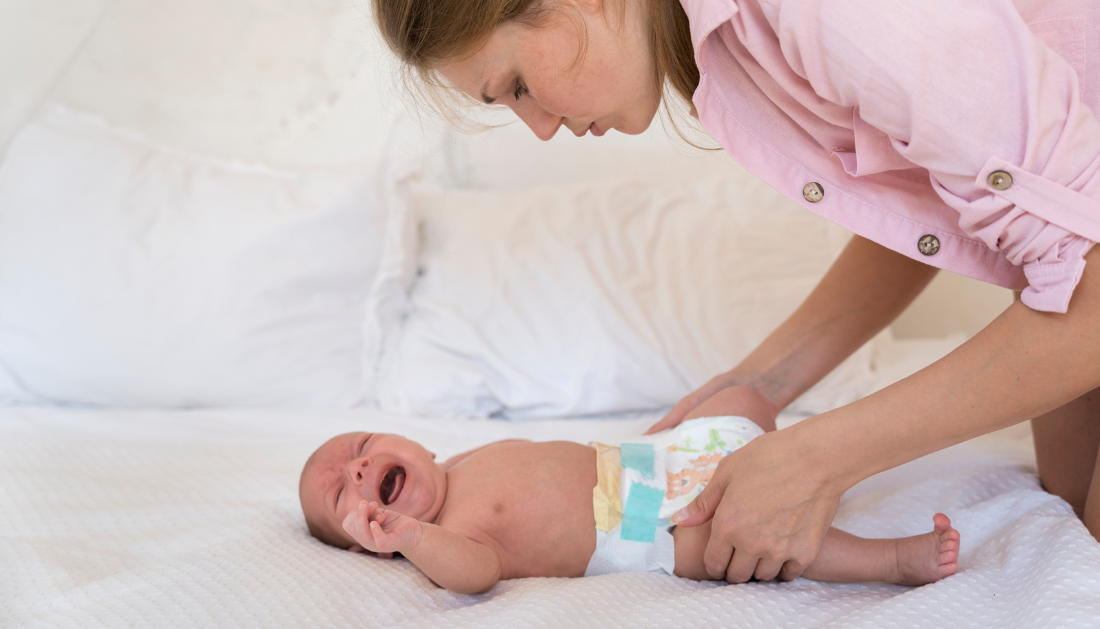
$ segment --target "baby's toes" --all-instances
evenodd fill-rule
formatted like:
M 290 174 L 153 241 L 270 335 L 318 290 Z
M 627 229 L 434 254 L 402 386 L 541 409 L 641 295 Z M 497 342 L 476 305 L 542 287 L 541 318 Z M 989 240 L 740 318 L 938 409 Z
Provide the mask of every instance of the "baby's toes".
M 939 554 L 937 563 L 941 564 L 955 563 L 958 558 L 958 549 L 949 549 L 943 551 Z
M 937 535 L 942 535 L 951 531 L 951 521 L 947 516 L 941 513 L 934 514 L 934 530 Z
M 957 572 L 958 568 L 957 562 L 953 561 L 952 562 L 940 564 L 936 569 L 937 578 L 940 579 L 945 578 L 954 574 Z

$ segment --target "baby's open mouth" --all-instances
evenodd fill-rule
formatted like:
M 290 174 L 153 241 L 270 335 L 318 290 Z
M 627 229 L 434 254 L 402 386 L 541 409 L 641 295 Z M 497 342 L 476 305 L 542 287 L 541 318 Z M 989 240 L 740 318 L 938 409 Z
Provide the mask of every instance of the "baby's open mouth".
M 405 480 L 405 471 L 402 467 L 398 466 L 387 471 L 382 480 L 379 489 L 379 494 L 381 499 L 384 504 L 388 505 L 394 502 L 399 495 L 403 487 Z

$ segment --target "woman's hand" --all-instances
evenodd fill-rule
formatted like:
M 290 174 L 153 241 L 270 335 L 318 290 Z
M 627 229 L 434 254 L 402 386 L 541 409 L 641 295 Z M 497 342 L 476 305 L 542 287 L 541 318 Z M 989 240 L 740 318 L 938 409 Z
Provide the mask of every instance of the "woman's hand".
M 719 375 L 713 378 L 697 390 L 686 396 L 677 403 L 669 413 L 664 416 L 661 420 L 649 428 L 644 434 L 652 434 L 675 427 L 684 421 L 689 413 L 712 397 L 716 392 L 739 383 L 731 371 Z
M 773 430 L 781 406 L 752 387 L 743 384 L 744 379 L 737 376 L 731 371 L 713 378 L 702 387 L 684 398 L 661 420 L 648 429 L 645 434 L 651 434 L 673 428 L 689 418 L 714 414 L 713 402 L 719 393 L 736 388 L 740 390 L 738 395 L 728 396 L 718 404 L 721 410 L 717 414 L 746 417 L 752 420 L 767 431 Z M 707 402 L 712 402 L 710 409 Z
M 709 575 L 733 583 L 744 583 L 754 576 L 761 580 L 779 579 L 788 580 L 798 577 L 816 557 L 838 507 L 840 496 L 848 487 L 837 486 L 824 466 L 813 455 L 813 449 L 799 446 L 797 432 L 794 428 L 763 435 L 723 459 L 707 487 L 690 505 L 673 515 L 672 522 L 680 526 L 696 526 L 713 519 L 711 537 L 704 555 L 704 564 Z

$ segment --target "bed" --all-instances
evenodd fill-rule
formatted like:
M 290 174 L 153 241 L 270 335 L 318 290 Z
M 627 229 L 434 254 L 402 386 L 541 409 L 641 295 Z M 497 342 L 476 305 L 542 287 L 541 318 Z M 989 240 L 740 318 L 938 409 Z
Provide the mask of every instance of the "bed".
M 407 561 L 380 559 L 333 549 L 308 536 L 295 491 L 300 465 L 315 446 L 334 434 L 355 430 L 396 431 L 421 440 L 442 457 L 504 438 L 610 440 L 638 433 L 653 415 L 622 419 L 572 419 L 517 422 L 409 417 L 375 411 L 140 411 L 13 407 L 0 409 L 0 625 L 6 627 L 295 627 L 299 626 L 486 627 L 600 626 L 605 627 L 794 627 L 1095 626 L 1100 614 L 1100 548 L 1064 502 L 1040 490 L 1036 478 L 1029 431 L 1024 425 L 983 437 L 868 479 L 844 495 L 835 525 L 866 537 L 923 533 L 937 509 L 949 513 L 963 537 L 959 574 L 920 589 L 878 584 L 825 584 L 805 580 L 728 586 L 652 574 L 621 574 L 582 579 L 530 579 L 502 582 L 483 595 L 462 596 L 437 588 Z M 781 425 L 798 419 L 784 414 Z
M 835 525 L 863 537 L 925 533 L 936 510 L 948 513 L 963 536 L 959 574 L 917 589 L 882 584 L 760 583 L 731 586 L 650 574 L 506 581 L 481 596 L 460 596 L 434 587 L 412 564 L 337 551 L 308 536 L 297 497 L 298 473 L 308 454 L 328 437 L 350 430 L 393 431 L 419 439 L 442 457 L 505 438 L 613 441 L 639 433 L 681 397 L 747 355 L 809 292 L 850 237 L 716 153 L 695 150 L 657 130 L 639 137 L 563 138 L 540 144 L 515 125 L 468 137 L 399 108 L 379 48 L 355 2 L 272 3 L 261 0 L 17 1 L 4 6 L 0 41 L 20 52 L 0 62 L 0 627 L 590 626 L 621 627 L 871 626 L 1090 627 L 1100 623 L 1100 548 L 1064 502 L 1040 489 L 1026 424 L 983 437 L 867 479 L 844 495 Z M 952 291 L 918 303 L 901 322 L 867 344 L 783 412 L 781 427 L 856 400 L 925 366 L 963 341 L 1012 297 L 957 283 Z

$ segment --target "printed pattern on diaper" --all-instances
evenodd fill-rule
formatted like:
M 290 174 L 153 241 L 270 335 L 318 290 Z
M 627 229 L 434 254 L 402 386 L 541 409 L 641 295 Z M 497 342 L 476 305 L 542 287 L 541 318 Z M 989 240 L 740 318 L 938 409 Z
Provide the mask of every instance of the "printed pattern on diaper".
M 764 432 L 748 419 L 734 417 L 693 419 L 670 431 L 633 439 L 616 447 L 592 443 L 597 450 L 597 484 L 593 492 L 597 530 L 610 531 L 621 522 L 619 533 L 622 540 L 653 543 L 657 529 L 670 527 L 669 516 L 686 506 L 702 492 L 722 458 Z
M 690 460 L 690 466 L 683 469 L 679 473 L 667 472 L 668 487 L 666 498 L 670 500 L 678 497 L 701 492 L 712 477 L 718 463 L 724 455 L 719 453 L 715 453 L 698 457 Z

